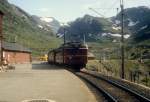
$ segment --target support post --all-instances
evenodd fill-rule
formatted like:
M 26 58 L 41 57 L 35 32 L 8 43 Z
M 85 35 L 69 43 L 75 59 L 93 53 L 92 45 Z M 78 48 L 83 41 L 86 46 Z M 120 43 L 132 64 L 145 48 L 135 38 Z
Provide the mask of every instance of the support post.
M 65 52 L 64 52 L 66 41 L 66 30 L 64 25 L 64 41 L 63 54 L 63 65 L 65 62 Z
M 64 45 L 66 42 L 66 30 L 64 25 Z
M 124 7 L 123 0 L 120 0 L 121 12 L 121 78 L 124 79 L 125 78 L 124 65 Z

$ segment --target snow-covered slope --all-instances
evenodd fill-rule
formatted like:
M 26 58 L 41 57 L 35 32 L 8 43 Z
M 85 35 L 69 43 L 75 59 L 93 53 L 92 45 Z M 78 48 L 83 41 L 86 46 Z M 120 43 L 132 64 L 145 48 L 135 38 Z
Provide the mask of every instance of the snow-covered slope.
M 54 21 L 54 18 L 50 17 L 41 17 L 40 19 L 45 22 L 49 23 Z
M 40 17 L 33 15 L 32 17 L 37 24 L 37 26 L 41 29 L 45 29 L 43 30 L 49 31 L 50 29 L 53 30 L 54 33 L 56 33 L 60 27 L 60 24 L 55 18 L 51 17 Z

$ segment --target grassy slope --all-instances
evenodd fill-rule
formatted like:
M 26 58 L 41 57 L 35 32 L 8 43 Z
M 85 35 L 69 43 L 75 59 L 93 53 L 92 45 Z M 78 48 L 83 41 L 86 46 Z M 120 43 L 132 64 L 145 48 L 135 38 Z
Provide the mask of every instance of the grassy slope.
M 116 77 L 120 77 L 120 72 L 121 64 L 120 60 L 111 60 L 101 61 L 101 62 L 100 64 L 99 60 L 89 60 L 87 65 L 87 69 L 101 72 L 106 75 L 112 75 Z M 142 64 L 138 62 L 136 61 L 138 60 L 126 60 L 125 63 L 125 73 L 126 79 L 130 80 L 130 75 L 131 71 L 134 72 L 140 70 L 141 70 L 143 74 L 140 75 L 140 81 L 138 82 L 145 84 L 146 84 L 145 81 L 145 73 L 148 71 L 150 71 L 149 66 L 148 68 L 147 64 Z M 150 78 L 148 78 L 148 84 L 150 87 Z M 150 63 L 150 60 L 147 62 Z
M 87 68 L 91 70 L 101 71 L 102 73 L 106 74 L 110 74 L 114 76 L 119 77 L 120 75 L 121 62 L 120 59 L 121 56 L 120 51 L 120 44 L 118 43 L 88 43 L 90 51 L 94 53 L 97 60 L 89 60 L 88 65 L 87 63 Z M 142 71 L 143 74 L 139 77 L 141 78 L 140 81 L 141 83 L 145 84 L 145 73 L 150 72 L 150 59 L 143 60 L 144 63 L 141 63 L 138 61 L 140 57 L 140 53 L 145 51 L 147 49 L 142 49 L 139 51 L 140 50 L 136 48 L 134 44 L 133 46 L 132 44 L 133 48 L 126 48 L 125 53 L 125 70 L 126 78 L 129 79 L 130 79 L 130 73 L 131 71 L 135 72 L 139 70 Z M 135 55 L 138 55 L 138 57 L 133 59 L 131 56 L 131 52 L 132 54 L 134 51 Z M 104 62 L 104 55 L 106 60 Z M 102 63 L 99 63 L 99 61 L 100 59 Z M 149 81 L 149 85 L 150 83 L 150 79 L 148 79 Z M 128 44 L 124 45 L 127 46 L 128 46 Z M 145 46 L 145 43 L 144 44 Z
M 5 41 L 12 42 L 16 41 L 16 42 L 25 46 L 25 47 L 29 47 L 33 51 L 33 55 L 39 55 L 41 50 L 45 52 L 46 51 L 50 48 L 56 48 L 61 42 L 62 41 L 53 36 L 52 32 L 50 31 L 46 31 L 48 32 L 39 29 L 34 23 L 29 15 L 24 12 L 22 14 L 26 17 L 22 17 L 24 16 L 18 14 L 18 8 L 16 11 L 16 7 L 15 7 L 11 5 L 7 2 L 4 0 L 5 1 L 1 1 L 0 6 L 0 11 L 1 9 L 5 13 L 3 25 L 3 32 L 5 40 Z

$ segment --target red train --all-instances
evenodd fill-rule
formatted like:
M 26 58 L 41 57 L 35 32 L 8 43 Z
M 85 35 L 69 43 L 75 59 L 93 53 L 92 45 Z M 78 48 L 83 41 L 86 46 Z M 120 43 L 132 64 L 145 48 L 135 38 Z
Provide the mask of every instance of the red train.
M 71 42 L 64 44 L 60 47 L 57 49 L 55 49 L 51 51 L 49 51 L 48 56 L 48 62 L 51 64 L 57 64 L 71 66 L 71 67 L 76 69 L 78 70 L 86 66 L 88 59 L 88 55 L 87 57 L 88 52 L 88 48 L 86 44 L 81 43 L 77 42 Z

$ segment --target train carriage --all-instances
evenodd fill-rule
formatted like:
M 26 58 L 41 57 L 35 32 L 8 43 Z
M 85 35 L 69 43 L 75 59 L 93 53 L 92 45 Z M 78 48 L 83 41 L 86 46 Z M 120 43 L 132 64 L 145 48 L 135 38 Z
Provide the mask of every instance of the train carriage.
M 82 43 L 76 42 L 69 42 L 71 43 L 67 43 L 63 45 L 59 48 L 51 51 L 48 53 L 48 62 L 57 64 L 61 64 L 71 66 L 73 68 L 79 69 L 85 67 L 88 59 L 87 57 L 87 53 L 88 49 L 87 45 Z
M 87 46 L 86 45 L 76 44 L 72 44 L 69 46 L 64 47 L 64 61 L 65 59 L 64 63 L 72 66 L 79 67 L 85 67 L 85 66 L 87 62 Z

